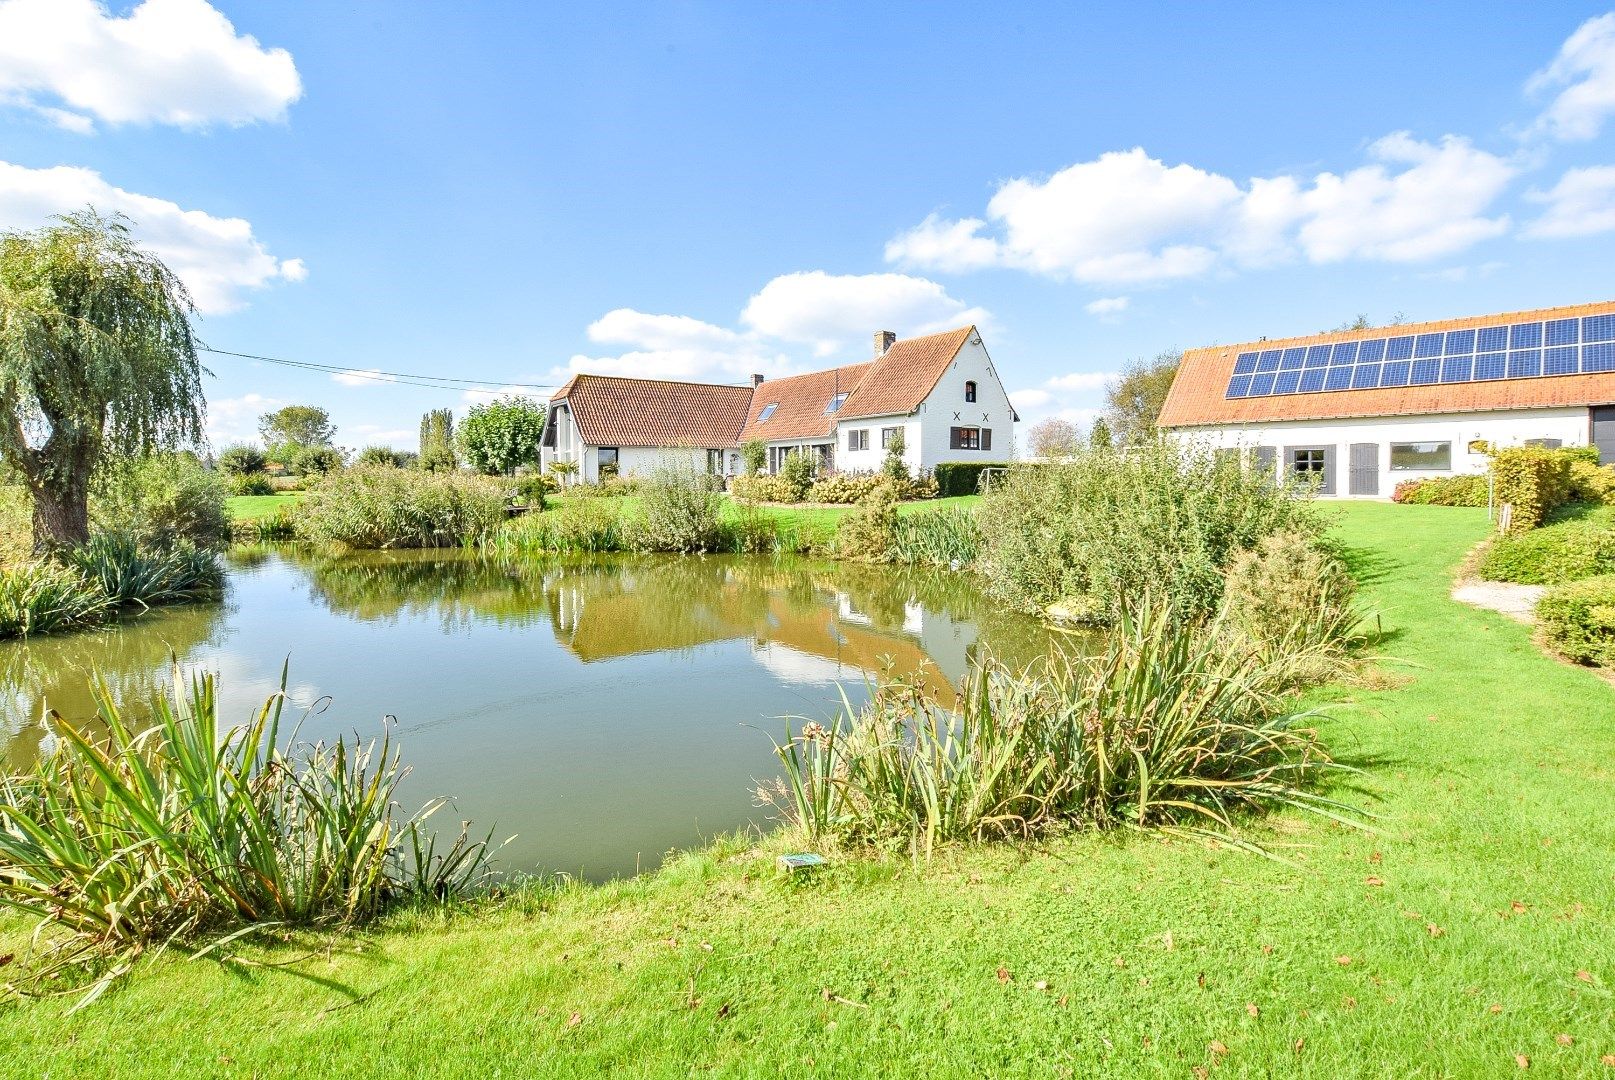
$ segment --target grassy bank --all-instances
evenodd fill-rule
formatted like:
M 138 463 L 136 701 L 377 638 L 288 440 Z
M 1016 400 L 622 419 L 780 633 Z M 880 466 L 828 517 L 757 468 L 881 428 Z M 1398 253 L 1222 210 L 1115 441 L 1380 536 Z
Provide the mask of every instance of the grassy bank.
M 396 918 L 388 929 L 356 939 L 307 939 L 245 957 L 280 967 L 163 958 L 91 1009 L 68 1017 L 69 998 L 7 1009 L 0 1041 L 8 1074 L 66 1076 L 592 1076 L 616 1069 L 633 1076 L 1065 1075 L 1212 1076 L 1476 1076 L 1514 1073 L 1518 1054 L 1549 1075 L 1600 1075 L 1600 1056 L 1615 1053 L 1615 965 L 1607 942 L 1615 907 L 1615 702 L 1607 683 L 1541 655 L 1522 625 L 1448 600 L 1450 572 L 1486 530 L 1483 510 L 1365 504 L 1343 507 L 1340 531 L 1388 634 L 1382 650 L 1401 659 L 1379 689 L 1342 691 L 1322 734 L 1340 759 L 1368 770 L 1353 800 L 1380 814 L 1378 835 L 1289 814 L 1253 828 L 1254 836 L 1303 867 L 1156 838 L 1068 838 L 1029 850 L 965 850 L 919 870 L 906 862 L 837 865 L 801 886 L 778 881 L 766 856 L 737 841 L 675 860 L 653 876 L 534 901 L 486 905 L 455 917 Z M 1 953 L 27 947 L 14 925 Z
M 284 508 L 288 509 L 294 507 L 304 496 L 300 492 L 287 494 L 234 496 L 228 499 L 226 504 L 231 520 L 237 522 L 258 520 L 275 514 Z

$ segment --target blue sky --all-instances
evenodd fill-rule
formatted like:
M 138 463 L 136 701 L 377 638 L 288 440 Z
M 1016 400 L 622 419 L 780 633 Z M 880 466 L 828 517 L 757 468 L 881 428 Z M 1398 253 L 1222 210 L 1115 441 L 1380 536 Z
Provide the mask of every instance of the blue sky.
M 731 381 L 863 358 L 875 328 L 907 334 L 976 321 L 1025 419 L 1091 416 L 1106 372 L 1164 349 L 1316 331 L 1354 317 L 1434 319 L 1615 296 L 1615 12 L 1572 3 L 1148 5 L 907 5 L 667 4 L 606 12 L 582 5 L 0 0 L 0 228 L 26 228 L 86 202 L 123 211 L 191 283 L 204 310 L 201 335 L 216 348 L 359 368 L 488 379 L 486 387 L 555 383 L 575 370 Z M 412 445 L 423 410 L 473 400 L 462 393 L 214 358 L 208 389 L 216 444 L 254 435 L 256 414 L 281 403 L 314 402 L 330 408 L 343 445 Z

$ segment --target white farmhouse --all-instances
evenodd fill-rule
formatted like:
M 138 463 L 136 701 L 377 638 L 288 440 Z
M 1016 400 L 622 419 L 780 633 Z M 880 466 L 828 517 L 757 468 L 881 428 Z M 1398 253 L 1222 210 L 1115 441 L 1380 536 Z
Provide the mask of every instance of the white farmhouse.
M 1615 461 L 1615 301 L 1211 347 L 1186 352 L 1158 422 L 1177 437 L 1247 454 L 1256 467 L 1275 470 L 1277 475 L 1316 476 L 1325 495 L 1388 498 L 1401 480 L 1486 471 L 1486 446 L 1597 446 L 1605 463 Z
M 902 432 L 905 459 L 912 470 L 928 470 L 943 462 L 1002 462 L 1010 456 L 1017 417 L 975 326 L 904 340 L 887 330 L 874 334 L 874 356 L 868 361 L 771 381 L 755 375 L 749 387 L 579 374 L 552 396 L 542 447 L 542 464 L 577 462 L 579 479 L 593 482 L 606 475 L 641 475 L 673 456 L 713 473 L 731 475 L 740 472 L 740 444 L 759 439 L 768 446 L 767 470 L 774 473 L 793 449 L 816 454 L 827 471 L 877 470 L 897 432 Z

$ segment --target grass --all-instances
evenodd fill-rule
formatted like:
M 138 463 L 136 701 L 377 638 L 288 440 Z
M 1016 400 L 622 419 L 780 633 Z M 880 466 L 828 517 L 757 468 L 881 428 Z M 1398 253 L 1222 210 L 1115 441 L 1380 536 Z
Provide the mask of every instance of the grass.
M 227 510 L 233 522 L 250 521 L 271 516 L 282 510 L 295 506 L 304 496 L 301 492 L 284 494 L 249 496 L 233 496 L 227 500 Z
M 1338 759 L 1367 769 L 1365 792 L 1334 792 L 1378 813 L 1378 835 L 1297 814 L 1279 814 L 1249 831 L 1303 868 L 1169 838 L 1077 836 L 1031 848 L 962 849 L 919 869 L 907 860 L 839 863 L 803 884 L 781 882 L 748 842 L 724 841 L 640 879 L 444 915 L 395 916 L 387 930 L 354 938 L 298 938 L 275 950 L 245 949 L 241 961 L 157 959 L 90 1009 L 67 1017 L 72 998 L 13 1007 L 0 1026 L 0 1057 L 15 1076 L 591 1076 L 618 1070 L 637 1076 L 1191 1076 L 1448 1076 L 1513 1075 L 1518 1054 L 1549 1075 L 1615 1075 L 1598 1061 L 1615 1050 L 1615 967 L 1608 930 L 1615 913 L 1615 700 L 1598 677 L 1547 658 L 1531 644 L 1528 627 L 1448 600 L 1451 572 L 1486 531 L 1484 510 L 1357 503 L 1343 508 L 1340 532 L 1388 635 L 1382 650 L 1402 659 L 1369 687 L 1341 691 L 1321 734 Z M 27 948 L 19 925 L 0 952 Z

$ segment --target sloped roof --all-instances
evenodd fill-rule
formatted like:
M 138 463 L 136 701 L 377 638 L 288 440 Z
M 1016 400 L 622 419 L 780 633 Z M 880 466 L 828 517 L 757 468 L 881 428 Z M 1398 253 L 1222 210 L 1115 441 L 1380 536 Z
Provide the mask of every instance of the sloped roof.
M 875 363 L 865 362 L 816 372 L 764 381 L 753 393 L 744 428 L 740 435 L 741 442 L 753 439 L 775 440 L 828 437 L 833 433 L 838 419 L 845 414 L 845 407 L 834 413 L 825 412 L 836 393 L 852 393 Z M 766 421 L 759 421 L 759 416 L 771 403 L 777 407 Z
M 1186 351 L 1158 421 L 1161 427 L 1186 427 L 1261 422 L 1351 418 L 1576 406 L 1615 403 L 1615 373 L 1563 375 L 1233 398 L 1225 397 L 1236 359 L 1240 352 L 1355 341 L 1386 337 L 1615 313 L 1615 300 L 1578 305 L 1217 346 Z
M 897 341 L 879 358 L 840 411 L 842 418 L 911 414 L 931 392 L 963 346 L 976 332 L 974 325 L 945 332 Z
M 584 443 L 591 446 L 724 448 L 736 445 L 738 433 L 745 422 L 752 395 L 752 387 L 577 374 L 551 398 L 552 405 L 564 401 L 569 406 Z

